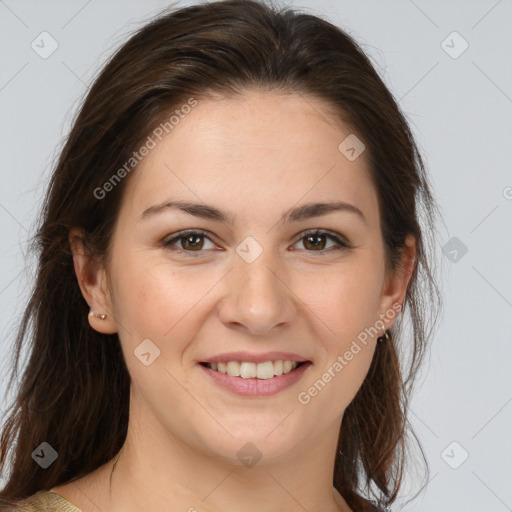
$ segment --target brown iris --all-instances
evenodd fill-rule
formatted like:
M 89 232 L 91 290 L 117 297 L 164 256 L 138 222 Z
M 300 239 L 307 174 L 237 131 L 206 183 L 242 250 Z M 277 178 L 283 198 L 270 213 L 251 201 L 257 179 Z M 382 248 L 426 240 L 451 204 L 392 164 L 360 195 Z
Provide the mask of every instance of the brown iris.
M 195 249 L 200 248 L 201 250 L 204 244 L 204 235 L 202 235 L 192 234 L 185 237 L 181 237 L 181 240 L 186 242 L 182 242 L 182 245 L 185 250 Z M 195 243 L 192 242 L 187 248 L 186 244 L 189 244 L 192 240 L 203 239 L 199 242 Z
M 316 234 L 314 235 L 310 235 L 306 237 L 305 238 L 306 241 L 304 243 L 305 247 L 308 248 L 307 245 L 312 240 L 323 238 L 325 239 L 325 235 Z M 313 243 L 312 246 L 314 249 L 318 249 L 320 244 L 321 245 L 320 250 L 323 250 L 325 245 L 325 241 L 324 240 L 324 244 Z

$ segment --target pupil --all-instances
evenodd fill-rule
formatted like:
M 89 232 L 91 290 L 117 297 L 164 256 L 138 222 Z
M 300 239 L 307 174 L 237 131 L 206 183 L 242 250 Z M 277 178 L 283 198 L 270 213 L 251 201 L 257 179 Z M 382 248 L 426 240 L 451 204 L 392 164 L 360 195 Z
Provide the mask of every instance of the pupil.
M 190 236 L 185 238 L 185 242 L 186 244 L 190 244 L 192 248 L 201 246 L 201 245 L 198 241 L 195 245 L 193 242 L 190 242 L 195 239 L 196 240 L 201 239 L 201 235 L 190 235 Z
M 308 243 L 310 243 L 310 241 L 316 238 L 317 239 L 321 238 L 324 236 L 322 235 L 310 235 L 312 236 L 308 236 L 307 239 Z M 312 243 L 313 247 L 319 247 L 319 244 L 317 243 Z M 320 244 L 321 246 L 321 241 Z

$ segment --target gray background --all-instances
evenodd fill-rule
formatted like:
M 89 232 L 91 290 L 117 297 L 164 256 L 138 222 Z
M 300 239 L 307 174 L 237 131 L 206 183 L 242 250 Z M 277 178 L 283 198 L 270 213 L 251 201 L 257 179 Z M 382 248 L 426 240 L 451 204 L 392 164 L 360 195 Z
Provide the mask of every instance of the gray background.
M 410 122 L 425 158 L 445 222 L 439 228 L 437 265 L 442 268 L 444 311 L 411 406 L 410 421 L 422 444 L 431 469 L 429 482 L 421 481 L 412 467 L 407 471 L 405 485 L 393 510 L 487 512 L 512 510 L 511 462 L 512 384 L 510 365 L 512 358 L 512 236 L 512 179 L 511 156 L 512 130 L 512 0 L 452 1 L 401 0 L 389 1 L 307 1 L 287 3 L 326 17 L 354 36 L 373 61 Z M 143 2 L 84 0 L 50 1 L 0 0 L 0 226 L 0 307 L 2 367 L 0 393 L 5 396 L 8 353 L 33 272 L 33 259 L 26 259 L 27 239 L 33 232 L 37 209 L 52 165 L 76 107 L 100 65 L 126 37 L 127 32 L 138 27 L 169 2 L 147 0 Z M 44 60 L 30 45 L 37 44 L 44 30 L 59 44 L 55 52 Z M 423 490 L 413 503 L 406 502 L 424 484 Z M 465 40 L 469 46 L 461 55 Z M 0 405 L 5 410 L 7 397 Z

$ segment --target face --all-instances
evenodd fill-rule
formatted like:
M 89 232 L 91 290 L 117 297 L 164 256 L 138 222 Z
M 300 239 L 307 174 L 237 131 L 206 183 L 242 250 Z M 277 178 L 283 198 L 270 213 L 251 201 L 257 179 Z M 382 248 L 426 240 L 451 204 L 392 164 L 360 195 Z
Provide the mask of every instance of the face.
M 262 91 L 249 91 L 236 99 L 203 99 L 143 160 L 126 185 L 102 285 L 88 296 L 94 309 L 111 313 L 107 320 L 90 319 L 95 330 L 118 332 L 132 381 L 132 408 L 163 432 L 205 453 L 236 462 L 238 449 L 251 441 L 265 457 L 281 457 L 298 452 L 324 438 L 338 433 L 344 411 L 358 391 L 371 365 L 377 337 L 394 322 L 396 304 L 402 301 L 406 281 L 385 275 L 383 244 L 376 191 L 370 180 L 365 152 L 351 161 L 337 147 L 352 132 L 328 116 L 319 100 Z M 243 372 L 259 371 L 262 379 L 225 375 L 200 363 L 220 361 L 242 361 Z M 261 361 L 294 360 L 301 365 L 287 374 L 269 377 L 280 372 L 280 364 L 249 365 L 260 357 Z M 345 203 L 351 206 L 336 209 L 302 208 L 317 203 Z M 203 205 L 186 211 L 170 204 L 177 201 Z M 229 371 L 236 374 L 237 363 L 228 364 Z

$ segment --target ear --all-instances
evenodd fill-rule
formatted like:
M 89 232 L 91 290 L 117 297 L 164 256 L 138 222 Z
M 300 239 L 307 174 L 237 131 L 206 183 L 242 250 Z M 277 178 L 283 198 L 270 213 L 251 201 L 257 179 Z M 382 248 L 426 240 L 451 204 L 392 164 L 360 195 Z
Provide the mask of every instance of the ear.
M 402 308 L 407 289 L 414 267 L 416 255 L 416 241 L 414 235 L 408 234 L 405 240 L 405 246 L 401 260 L 392 274 L 388 275 L 383 286 L 380 305 L 380 309 L 382 321 L 386 324 L 384 328 L 389 329 L 394 323 L 398 315 L 397 304 L 399 304 Z M 395 313 L 392 318 L 388 318 L 387 312 L 394 309 Z
M 69 233 L 69 242 L 72 250 L 75 273 L 83 296 L 90 308 L 94 313 L 107 315 L 105 319 L 90 315 L 88 317 L 91 327 L 97 331 L 106 334 L 117 333 L 117 327 L 113 315 L 112 303 L 105 270 L 103 265 L 99 259 L 88 254 L 84 247 L 85 234 L 83 230 L 79 228 L 72 228 Z

